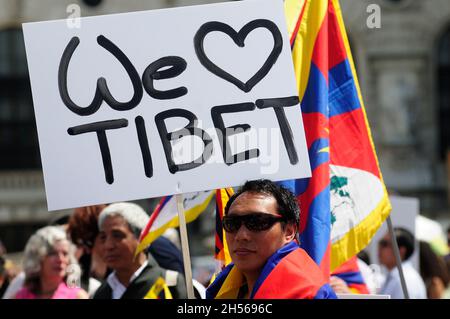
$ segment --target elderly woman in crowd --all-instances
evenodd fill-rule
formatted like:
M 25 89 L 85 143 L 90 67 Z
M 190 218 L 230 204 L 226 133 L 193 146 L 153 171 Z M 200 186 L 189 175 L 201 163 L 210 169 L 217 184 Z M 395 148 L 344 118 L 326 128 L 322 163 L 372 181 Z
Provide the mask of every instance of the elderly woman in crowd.
M 50 226 L 39 229 L 35 234 L 31 236 L 25 248 L 23 267 L 25 274 L 25 282 L 23 288 L 17 292 L 16 299 L 84 299 L 88 298 L 87 293 L 82 289 L 78 287 L 79 281 L 80 269 L 78 265 L 74 254 L 75 248 L 68 239 L 66 233 L 61 227 Z

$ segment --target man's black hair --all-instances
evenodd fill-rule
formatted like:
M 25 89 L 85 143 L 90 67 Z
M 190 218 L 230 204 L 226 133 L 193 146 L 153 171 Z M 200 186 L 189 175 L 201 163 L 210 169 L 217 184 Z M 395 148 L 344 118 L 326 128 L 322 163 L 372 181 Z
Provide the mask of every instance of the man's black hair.
M 415 240 L 414 236 L 411 232 L 404 228 L 400 227 L 394 227 L 394 232 L 399 249 L 401 248 L 399 247 L 405 247 L 406 251 L 404 258 L 404 260 L 408 260 L 412 255 L 414 253 L 415 245 Z
M 362 249 L 364 250 L 362 250 L 357 254 L 357 258 L 361 259 L 362 261 L 368 265 L 372 264 L 371 263 L 370 257 L 366 250 Z
M 278 213 L 285 218 L 285 222 L 288 224 L 293 224 L 298 228 L 300 216 L 300 210 L 295 195 L 287 189 L 267 179 L 259 179 L 261 180 L 247 181 L 239 190 L 239 191 L 232 195 L 226 205 L 224 214 L 227 215 L 230 207 L 237 197 L 244 193 L 244 192 L 259 193 L 274 197 L 276 199 L 278 206 Z

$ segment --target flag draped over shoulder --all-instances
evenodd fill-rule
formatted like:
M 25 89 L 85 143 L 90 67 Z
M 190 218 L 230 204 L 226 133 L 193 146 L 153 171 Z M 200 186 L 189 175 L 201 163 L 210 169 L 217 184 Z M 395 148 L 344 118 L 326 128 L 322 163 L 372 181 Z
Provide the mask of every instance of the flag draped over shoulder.
M 312 173 L 312 178 L 281 182 L 295 192 L 300 202 L 301 217 L 299 230 L 301 245 L 321 268 L 326 276 L 333 270 L 364 248 L 389 214 L 391 207 L 379 167 L 367 119 L 338 0 L 285 0 L 285 9 L 299 94 Z
M 225 234 L 222 225 L 222 220 L 224 215 L 225 207 L 228 201 L 234 192 L 232 188 L 223 188 L 216 190 L 216 222 L 215 245 L 215 259 L 219 262 L 222 267 L 228 265 L 231 261 L 231 259 L 228 248 L 225 238 Z
M 171 195 L 172 196 L 166 196 L 162 198 L 151 215 L 149 221 L 143 230 L 140 236 L 139 244 L 136 250 L 136 254 L 146 249 L 154 240 L 160 236 L 169 228 L 178 227 L 179 225 L 176 197 Z M 202 191 L 204 192 L 187 193 L 183 195 L 183 204 L 185 212 L 186 224 L 196 219 L 206 208 L 214 195 L 214 191 Z

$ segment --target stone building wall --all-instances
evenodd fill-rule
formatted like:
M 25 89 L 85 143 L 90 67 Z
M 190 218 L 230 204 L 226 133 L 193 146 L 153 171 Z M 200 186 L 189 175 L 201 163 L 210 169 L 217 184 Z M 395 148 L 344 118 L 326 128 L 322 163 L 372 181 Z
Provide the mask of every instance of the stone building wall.
M 450 217 L 449 205 L 446 190 L 449 182 L 445 162 L 439 155 L 438 132 L 437 49 L 439 40 L 450 25 L 450 3 L 445 0 L 400 0 L 396 1 L 382 0 L 341 0 L 343 14 L 355 57 L 368 117 L 384 179 L 389 189 L 407 196 L 418 196 L 421 200 L 422 213 L 435 217 Z M 373 11 L 367 12 L 367 8 L 373 4 L 378 5 L 381 10 L 381 28 L 370 29 L 367 25 L 367 20 Z

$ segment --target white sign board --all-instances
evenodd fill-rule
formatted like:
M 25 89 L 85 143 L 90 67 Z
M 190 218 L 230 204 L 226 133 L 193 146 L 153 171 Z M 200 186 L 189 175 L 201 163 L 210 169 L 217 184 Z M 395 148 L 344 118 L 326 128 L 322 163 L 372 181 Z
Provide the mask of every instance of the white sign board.
M 78 27 L 64 20 L 23 24 L 48 205 L 49 210 L 191 192 L 240 185 L 249 179 L 266 178 L 277 180 L 310 177 L 310 169 L 282 1 L 247 1 L 82 18 Z

